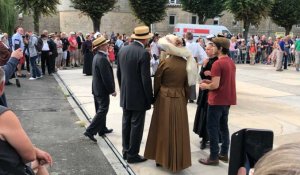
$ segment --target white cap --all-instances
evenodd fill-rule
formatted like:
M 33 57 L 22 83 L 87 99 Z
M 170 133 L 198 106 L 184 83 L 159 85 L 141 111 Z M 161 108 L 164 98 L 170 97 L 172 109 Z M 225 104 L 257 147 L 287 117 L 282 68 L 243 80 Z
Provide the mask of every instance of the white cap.
M 217 37 L 213 34 L 210 34 L 205 38 L 210 39 Z
M 102 34 L 100 32 L 96 32 L 94 35 L 94 39 L 95 38 L 99 37 L 97 36 Z
M 70 35 L 75 35 L 75 32 L 70 32 Z

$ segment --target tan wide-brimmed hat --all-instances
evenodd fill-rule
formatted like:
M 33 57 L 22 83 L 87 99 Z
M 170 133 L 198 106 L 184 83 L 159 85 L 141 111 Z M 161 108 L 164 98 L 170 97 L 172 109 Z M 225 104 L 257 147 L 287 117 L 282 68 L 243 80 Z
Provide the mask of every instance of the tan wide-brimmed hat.
M 92 42 L 92 44 L 93 50 L 109 42 L 109 40 L 107 40 L 104 36 L 100 36 L 102 37 L 99 37 Z
M 148 39 L 154 36 L 152 35 L 154 34 L 150 33 L 149 27 L 145 26 L 138 26 L 140 27 L 136 27 L 134 30 L 134 32 L 131 36 L 131 38 L 136 39 Z

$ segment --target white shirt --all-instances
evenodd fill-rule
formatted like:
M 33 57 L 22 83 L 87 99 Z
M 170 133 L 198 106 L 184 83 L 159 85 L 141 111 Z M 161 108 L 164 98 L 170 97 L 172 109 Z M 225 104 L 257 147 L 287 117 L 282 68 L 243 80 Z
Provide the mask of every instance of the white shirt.
M 49 40 L 43 40 L 42 39 L 43 43 L 42 51 L 49 51 L 50 49 L 47 41 Z
M 62 47 L 62 41 L 59 39 L 55 39 L 54 42 L 56 43 L 57 47 L 57 51 L 58 53 L 62 53 L 63 52 Z
M 151 54 L 153 57 L 154 53 L 158 58 L 159 56 L 159 51 L 158 44 L 156 42 L 152 42 L 150 46 L 151 50 Z
M 204 59 L 208 58 L 208 57 L 206 53 L 202 47 L 197 43 L 190 40 L 187 40 L 186 43 L 186 48 L 192 53 L 193 57 L 197 58 L 198 64 L 202 64 L 204 60 Z

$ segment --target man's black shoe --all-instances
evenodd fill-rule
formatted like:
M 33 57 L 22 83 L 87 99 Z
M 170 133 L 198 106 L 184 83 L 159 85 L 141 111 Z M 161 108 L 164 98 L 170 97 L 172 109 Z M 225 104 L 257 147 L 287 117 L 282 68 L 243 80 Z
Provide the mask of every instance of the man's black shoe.
M 97 141 L 92 134 L 88 133 L 89 132 L 84 132 L 84 135 L 94 142 L 96 143 Z
M 125 153 L 123 153 L 123 159 L 126 160 L 127 160 L 127 154 Z
M 100 136 L 104 136 L 106 134 L 112 133 L 113 131 L 113 129 L 106 129 L 102 132 L 99 132 L 98 135 Z
M 206 141 L 202 141 L 201 145 L 200 146 L 201 151 L 202 150 L 206 148 L 206 144 L 207 142 Z
M 11 85 L 13 84 L 9 81 L 8 81 L 4 84 L 7 85 Z
M 104 130 L 105 135 L 106 134 L 114 132 L 113 131 L 113 129 L 108 129 Z
M 138 156 L 129 159 L 128 157 L 127 162 L 132 164 L 137 163 L 145 162 L 147 159 L 139 155 L 136 155 Z

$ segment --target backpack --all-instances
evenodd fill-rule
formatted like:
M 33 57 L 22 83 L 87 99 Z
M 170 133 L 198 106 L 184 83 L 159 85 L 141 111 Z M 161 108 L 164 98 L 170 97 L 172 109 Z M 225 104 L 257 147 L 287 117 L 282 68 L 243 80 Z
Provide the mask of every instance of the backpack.
M 37 52 L 41 52 L 43 47 L 43 42 L 41 38 L 40 37 L 35 45 L 35 49 L 36 47 Z

